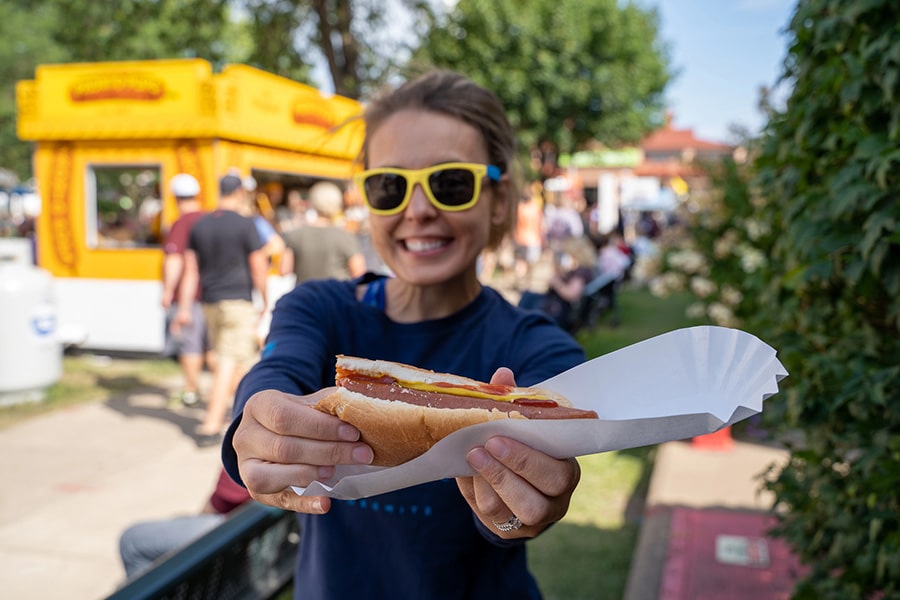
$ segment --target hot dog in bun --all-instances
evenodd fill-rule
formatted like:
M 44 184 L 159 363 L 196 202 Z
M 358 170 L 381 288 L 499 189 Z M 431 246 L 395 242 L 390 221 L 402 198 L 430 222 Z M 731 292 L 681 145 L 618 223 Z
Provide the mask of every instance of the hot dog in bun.
M 543 389 L 494 385 L 451 374 L 440 373 L 390 361 L 365 359 L 341 355 L 337 357 L 335 382 L 338 389 L 314 405 L 316 409 L 336 416 L 360 429 L 362 441 L 370 445 L 374 452 L 374 465 L 393 466 L 401 464 L 424 453 L 441 439 L 463 427 L 498 419 L 550 419 L 599 418 L 595 412 L 573 408 L 570 402 L 560 395 Z

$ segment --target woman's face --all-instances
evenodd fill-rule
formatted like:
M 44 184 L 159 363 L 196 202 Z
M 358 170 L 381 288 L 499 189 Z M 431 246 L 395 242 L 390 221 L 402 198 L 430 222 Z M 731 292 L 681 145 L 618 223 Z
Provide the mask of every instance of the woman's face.
M 445 283 L 460 277 L 476 278 L 476 260 L 488 241 L 492 223 L 501 224 L 505 216 L 505 200 L 486 179 L 482 184 L 479 200 L 471 209 L 457 212 L 445 212 L 433 206 L 419 185 L 415 186 L 408 205 L 402 213 L 387 216 L 371 214 L 370 219 L 373 242 L 381 257 L 399 279 L 411 284 L 424 286 Z M 368 168 L 389 167 L 416 169 L 448 162 L 467 162 L 487 164 L 488 154 L 483 138 L 475 128 L 455 118 L 439 113 L 417 110 L 404 110 L 394 114 L 370 135 L 368 142 Z M 506 185 L 506 175 L 500 183 Z

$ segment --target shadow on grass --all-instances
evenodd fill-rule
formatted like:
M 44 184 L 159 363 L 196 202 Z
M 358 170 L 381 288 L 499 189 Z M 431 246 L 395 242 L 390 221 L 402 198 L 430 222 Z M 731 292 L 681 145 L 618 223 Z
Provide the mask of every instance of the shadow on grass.
M 656 456 L 656 446 L 625 449 L 617 453 L 623 456 L 628 456 L 640 461 L 642 467 L 639 481 L 629 497 L 625 513 L 625 522 L 640 524 L 643 518 L 646 500 Z
M 104 404 L 128 418 L 147 418 L 159 420 L 177 427 L 187 437 L 195 439 L 195 429 L 201 421 L 202 409 L 190 409 L 179 406 L 172 408 L 168 402 L 170 388 L 148 384 L 140 378 L 129 376 L 108 377 L 99 376 L 96 384 L 113 392 Z
M 0 430 L 44 414 L 85 404 L 106 402 L 114 396 L 140 392 L 163 395 L 164 400 L 168 391 L 165 382 L 180 373 L 176 363 L 157 359 L 137 359 L 131 360 L 103 355 L 96 355 L 67 350 L 63 358 L 63 370 L 59 379 L 47 388 L 45 396 L 41 401 L 24 403 L 0 407 Z
M 144 378 L 133 375 L 117 375 L 109 376 L 99 373 L 96 377 L 96 386 L 107 390 L 113 394 L 132 393 L 167 394 L 168 388 L 158 385 L 148 384 Z

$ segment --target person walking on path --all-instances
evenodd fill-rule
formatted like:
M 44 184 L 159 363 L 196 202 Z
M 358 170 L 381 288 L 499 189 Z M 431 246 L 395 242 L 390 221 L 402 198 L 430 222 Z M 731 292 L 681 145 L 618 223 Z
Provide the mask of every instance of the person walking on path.
M 191 174 L 181 173 L 171 178 L 170 189 L 175 197 L 180 215 L 168 232 L 163 243 L 164 258 L 162 279 L 163 283 L 162 306 L 166 312 L 165 355 L 177 356 L 184 378 L 184 386 L 179 398 L 185 406 L 193 406 L 199 402 L 199 380 L 209 349 L 206 326 L 200 303 L 199 289 L 190 302 L 191 322 L 183 324 L 175 318 L 179 305 L 180 288 L 185 269 L 184 254 L 187 248 L 190 232 L 197 220 L 203 216 L 199 199 L 200 185 Z
M 366 272 L 366 261 L 356 237 L 337 224 L 336 220 L 343 208 L 343 196 L 339 187 L 332 182 L 322 181 L 311 186 L 309 194 L 309 201 L 317 216 L 315 220 L 304 226 L 285 233 L 286 249 L 282 257 L 280 272 L 283 276 L 294 273 L 297 285 L 307 280 L 327 278 L 342 279 L 357 278 Z
M 268 263 L 255 224 L 240 213 L 246 200 L 241 178 L 228 174 L 220 179 L 220 196 L 217 209 L 199 219 L 192 228 L 185 257 L 185 273 L 181 294 L 183 301 L 190 300 L 200 286 L 202 307 L 216 359 L 212 384 L 203 421 L 196 432 L 197 443 L 202 447 L 220 442 L 223 426 L 238 383 L 257 355 L 257 325 L 266 305 L 266 290 Z M 183 326 L 193 321 L 190 311 L 182 304 L 177 318 Z M 257 310 L 254 304 L 254 289 L 259 295 L 263 310 Z
M 266 195 L 257 191 L 257 183 L 254 177 L 248 175 L 242 178 L 243 186 L 246 192 L 246 200 L 242 214 L 253 221 L 262 244 L 262 250 L 266 257 L 269 274 L 278 273 L 278 265 L 282 259 L 285 249 L 285 243 L 283 238 L 276 228 L 274 222 L 275 212 L 272 208 Z M 257 328 L 257 346 L 261 347 L 267 333 L 271 316 L 271 306 L 266 306 L 262 317 L 259 321 Z M 281 294 L 268 288 L 268 281 L 267 288 L 270 298 L 274 301 Z M 231 169 L 228 173 L 240 176 L 239 170 Z
M 474 475 L 430 482 L 357 501 L 298 495 L 290 486 L 307 486 L 314 480 L 327 481 L 335 472 L 335 465 L 370 465 L 373 449 L 360 441 L 358 429 L 310 406 L 333 390 L 336 354 L 392 360 L 502 385 L 533 385 L 585 361 L 579 344 L 539 311 L 521 311 L 478 280 L 477 262 L 483 249 L 497 247 L 509 233 L 518 195 L 515 133 L 497 96 L 461 75 L 438 70 L 411 81 L 368 104 L 364 117 L 365 135 L 356 182 L 369 209 L 372 240 L 393 277 L 368 274 L 353 280 L 315 280 L 302 283 L 278 301 L 261 359 L 240 383 L 233 422 L 223 443 L 222 458 L 230 477 L 245 484 L 253 499 L 299 513 L 301 533 L 293 596 L 307 600 L 336 600 L 348 598 L 540 598 L 538 586 L 528 569 L 526 543 L 565 515 L 580 474 L 576 459 L 557 459 L 510 438 L 497 435 L 464 455 Z

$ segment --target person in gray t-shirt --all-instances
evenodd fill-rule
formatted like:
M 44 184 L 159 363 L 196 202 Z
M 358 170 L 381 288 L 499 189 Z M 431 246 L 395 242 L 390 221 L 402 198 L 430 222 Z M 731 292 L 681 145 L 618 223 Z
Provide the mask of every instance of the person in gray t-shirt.
M 340 188 L 334 183 L 323 181 L 315 184 L 310 188 L 309 201 L 317 216 L 311 223 L 284 233 L 286 248 L 280 264 L 280 274 L 285 275 L 295 273 L 297 284 L 312 279 L 352 279 L 364 274 L 366 270 L 366 261 L 355 236 L 335 223 L 343 208 L 343 198 Z

